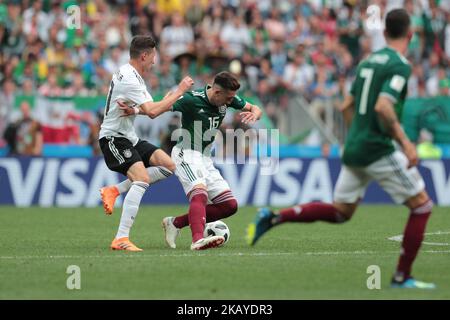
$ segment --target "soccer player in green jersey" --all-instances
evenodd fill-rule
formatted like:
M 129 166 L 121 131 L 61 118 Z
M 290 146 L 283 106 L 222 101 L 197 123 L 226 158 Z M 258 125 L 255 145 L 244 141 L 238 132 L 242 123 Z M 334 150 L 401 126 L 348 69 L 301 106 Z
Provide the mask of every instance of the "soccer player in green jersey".
M 343 165 L 335 189 L 333 204 L 316 202 L 298 205 L 278 212 L 273 212 L 266 208 L 259 210 L 254 223 L 249 226 L 247 237 L 250 244 L 254 245 L 263 234 L 273 227 L 288 222 L 298 222 L 307 223 L 317 221 L 325 221 L 333 223 L 342 223 L 351 219 L 370 181 L 375 180 L 391 197 L 397 203 L 406 205 L 411 211 L 404 233 L 401 253 L 397 268 L 391 283 L 393 287 L 410 288 L 435 288 L 434 284 L 415 280 L 411 276 L 411 268 L 422 242 L 426 226 L 433 204 L 426 191 L 424 182 L 416 167 L 418 160 L 415 147 L 406 136 L 398 120 L 406 96 L 407 82 L 411 72 L 411 66 L 402 54 L 406 52 L 411 35 L 409 16 L 404 9 L 396 9 L 389 12 L 386 18 L 384 34 L 387 42 L 387 47 L 373 53 L 359 64 L 356 77 L 349 95 L 345 99 L 342 107 L 345 119 L 351 123 L 342 158 Z M 401 151 L 396 148 L 394 142 L 400 147 Z
M 163 227 L 165 231 L 165 238 L 168 245 L 172 248 L 176 248 L 175 242 L 181 228 L 190 226 L 192 234 L 191 250 L 201 250 L 219 246 L 226 240 L 221 236 L 211 236 L 204 238 L 203 234 L 205 223 L 214 221 L 231 216 L 237 211 L 237 202 L 232 193 L 228 184 L 214 166 L 211 158 L 210 151 L 215 135 L 225 116 L 228 108 L 241 110 L 242 122 L 252 124 L 260 118 L 262 113 L 259 107 L 251 104 L 235 94 L 240 87 L 237 77 L 228 72 L 222 72 L 216 75 L 212 85 L 208 85 L 203 89 L 185 93 L 173 106 L 173 111 L 178 111 L 182 113 L 182 123 L 183 133 L 172 151 L 172 158 L 176 167 L 175 173 L 179 179 L 185 192 L 189 199 L 190 205 L 188 214 L 175 217 L 167 217 L 163 219 Z
M 189 213 L 175 217 L 167 217 L 163 219 L 162 225 L 164 229 L 166 243 L 172 248 L 176 248 L 176 240 L 181 228 L 190 226 L 192 234 L 191 250 L 201 250 L 220 246 L 226 240 L 221 236 L 211 236 L 204 238 L 203 234 L 205 223 L 214 221 L 229 217 L 237 211 L 238 204 L 232 193 L 228 184 L 214 166 L 210 152 L 217 132 L 226 114 L 228 108 L 241 110 L 241 121 L 247 124 L 252 124 L 260 118 L 262 114 L 260 108 L 247 102 L 236 94 L 240 86 L 238 79 L 232 74 L 228 72 L 221 72 L 214 77 L 213 85 L 208 85 L 203 89 L 187 92 L 173 104 L 172 111 L 182 112 L 182 133 L 171 155 L 176 167 L 175 173 L 179 179 L 190 202 Z M 120 108 L 128 115 L 134 114 L 133 110 L 124 105 Z M 149 114 L 152 118 L 158 115 Z M 140 113 L 145 113 L 141 108 Z

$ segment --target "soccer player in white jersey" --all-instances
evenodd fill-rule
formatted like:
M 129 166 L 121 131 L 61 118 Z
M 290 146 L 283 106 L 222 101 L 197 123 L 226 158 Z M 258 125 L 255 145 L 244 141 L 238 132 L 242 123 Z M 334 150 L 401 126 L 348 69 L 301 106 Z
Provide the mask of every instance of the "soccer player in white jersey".
M 140 35 L 133 37 L 130 48 L 130 62 L 124 65 L 113 75 L 105 107 L 104 118 L 99 135 L 99 142 L 106 164 L 110 170 L 126 175 L 128 179 L 115 186 L 104 187 L 100 190 L 106 214 L 112 214 L 115 199 L 119 193 L 127 192 L 123 204 L 122 214 L 118 231 L 110 246 L 112 250 L 143 251 L 129 240 L 129 233 L 137 214 L 142 197 L 149 185 L 172 175 L 175 168 L 174 163 L 166 153 L 152 144 L 138 138 L 135 132 L 133 124 L 135 116 L 124 117 L 119 105 L 125 106 L 137 114 L 141 110 L 152 118 L 170 109 L 174 102 L 192 87 L 193 82 L 191 78 L 187 77 L 182 80 L 176 90 L 161 101 L 154 102 L 145 85 L 143 78 L 148 73 L 155 62 L 156 50 L 156 43 L 152 37 Z

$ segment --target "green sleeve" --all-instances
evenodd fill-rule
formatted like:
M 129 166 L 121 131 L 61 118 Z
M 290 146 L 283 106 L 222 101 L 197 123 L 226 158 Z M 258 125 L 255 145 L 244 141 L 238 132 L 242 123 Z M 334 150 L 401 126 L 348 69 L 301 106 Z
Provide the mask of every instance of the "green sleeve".
M 247 102 L 243 99 L 237 95 L 233 98 L 233 101 L 227 106 L 238 110 L 239 110 L 243 109 L 245 106 Z
M 185 93 L 185 94 L 178 99 L 173 105 L 172 107 L 172 111 L 178 111 L 183 113 L 188 112 L 189 112 L 190 109 L 189 104 L 189 99 L 190 101 L 188 94 Z
M 391 69 L 389 69 L 385 78 L 381 89 L 380 96 L 386 96 L 391 99 L 395 103 L 401 99 L 402 93 L 407 85 L 408 79 L 411 73 L 411 66 L 404 64 Z

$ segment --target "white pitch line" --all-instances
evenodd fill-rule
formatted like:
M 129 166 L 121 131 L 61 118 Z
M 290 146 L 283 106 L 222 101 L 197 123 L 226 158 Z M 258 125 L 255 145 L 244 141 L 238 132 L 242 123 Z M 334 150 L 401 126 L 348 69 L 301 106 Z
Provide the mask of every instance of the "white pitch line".
M 310 252 L 302 253 L 300 254 L 311 255 L 363 255 L 372 255 L 376 254 L 380 255 L 385 254 L 399 254 L 401 250 L 396 250 L 398 251 L 351 251 L 321 252 Z M 427 253 L 450 253 L 450 250 L 424 250 L 420 252 Z
M 279 253 L 266 253 L 262 252 L 258 253 L 222 253 L 214 255 L 200 254 L 202 253 L 194 254 L 157 254 L 153 255 L 149 254 L 131 254 L 127 253 L 123 254 L 100 256 L 102 255 L 90 255 L 84 256 L 80 255 L 76 256 L 64 255 L 36 256 L 0 256 L 0 260 L 16 260 L 45 259 L 77 259 L 81 258 L 98 259 L 118 258 L 123 259 L 129 258 L 134 259 L 143 259 L 159 257 L 192 257 L 205 256 L 209 257 L 216 256 L 220 256 L 225 257 L 230 256 L 269 256 L 298 255 L 318 256 L 347 255 L 363 255 L 386 254 L 399 254 L 399 251 L 363 251 L 359 250 L 357 251 L 331 251 L 317 252 Z M 423 250 L 422 253 L 450 253 L 450 250 Z
M 357 251 L 337 251 L 319 252 L 307 252 L 303 254 L 310 255 L 356 255 L 373 254 L 377 254 L 381 252 L 369 251 L 359 250 Z
M 67 259 L 90 258 L 99 259 L 107 258 L 138 258 L 142 259 L 143 258 L 168 257 L 191 257 L 206 256 L 210 257 L 215 256 L 271 256 L 292 255 L 296 253 L 263 253 L 265 252 L 257 253 L 221 253 L 213 255 L 199 253 L 166 254 L 131 254 L 127 252 L 125 253 L 117 253 L 117 255 L 88 255 L 84 256 L 80 255 L 76 256 L 64 255 L 33 256 L 0 256 L 0 259 L 8 260 L 33 259 Z
M 435 242 L 423 241 L 422 244 L 438 246 L 450 246 L 450 243 L 444 242 Z M 437 232 L 432 232 L 426 233 L 423 235 L 443 235 L 450 234 L 450 231 L 435 231 Z M 397 235 L 395 236 L 389 237 L 388 240 L 399 242 L 402 242 L 403 239 L 403 235 Z

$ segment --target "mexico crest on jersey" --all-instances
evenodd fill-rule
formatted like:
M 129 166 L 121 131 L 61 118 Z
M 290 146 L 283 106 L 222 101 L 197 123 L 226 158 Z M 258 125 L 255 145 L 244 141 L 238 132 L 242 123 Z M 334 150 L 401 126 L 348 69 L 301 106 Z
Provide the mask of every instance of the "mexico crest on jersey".
M 224 114 L 226 113 L 226 109 L 227 109 L 226 105 L 222 105 L 224 106 L 220 106 L 219 109 L 219 113 Z
M 124 157 L 126 158 L 130 158 L 132 155 L 132 151 L 131 153 L 130 149 L 125 149 L 123 152 Z

